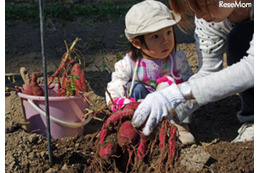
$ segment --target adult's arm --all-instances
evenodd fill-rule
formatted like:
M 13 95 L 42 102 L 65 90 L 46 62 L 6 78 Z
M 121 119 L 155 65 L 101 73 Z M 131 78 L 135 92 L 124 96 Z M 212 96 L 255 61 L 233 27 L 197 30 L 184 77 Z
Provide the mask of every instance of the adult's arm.
M 203 19 L 197 19 L 196 16 L 194 21 L 196 26 L 195 29 L 194 34 L 196 51 L 198 56 L 198 72 L 192 76 L 191 76 L 189 80 L 193 80 L 194 79 L 203 77 L 222 70 L 223 66 L 223 55 L 226 50 L 226 42 L 228 33 L 230 32 L 235 25 L 229 22 L 227 19 L 221 22 L 215 23 L 217 22 L 208 22 Z M 177 115 L 179 119 L 178 123 L 184 122 L 189 123 L 190 119 L 184 119 L 190 115 L 199 108 L 199 103 L 195 100 L 189 100 L 185 103 L 181 103 L 175 110 Z
M 223 67 L 223 54 L 224 54 L 226 50 L 226 46 L 227 36 L 234 26 L 235 26 L 226 19 L 224 21 L 220 22 L 208 22 L 202 19 L 197 19 L 195 16 L 195 21 L 196 27 L 194 33 L 196 51 L 198 56 L 198 73 L 197 73 L 190 78 L 191 79 L 202 77 L 211 74 L 209 73 L 214 73 L 222 69 Z
M 254 36 L 250 43 L 250 47 L 247 53 L 248 55 L 244 57 L 237 63 L 222 70 L 200 78 L 192 79 L 188 82 L 190 83 L 193 95 L 200 106 L 202 105 L 219 100 L 226 97 L 243 91 L 254 86 Z

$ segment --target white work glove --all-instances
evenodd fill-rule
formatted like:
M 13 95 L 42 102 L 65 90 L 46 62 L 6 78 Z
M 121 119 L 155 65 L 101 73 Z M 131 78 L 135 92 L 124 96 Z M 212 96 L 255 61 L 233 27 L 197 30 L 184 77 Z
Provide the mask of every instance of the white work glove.
M 174 82 L 172 85 L 159 91 L 154 92 L 147 95 L 147 96 L 138 107 L 134 114 L 132 121 L 132 125 L 137 128 L 140 127 L 146 120 L 146 123 L 143 129 L 143 134 L 147 136 L 150 135 L 150 134 L 160 121 L 162 121 L 163 117 L 167 117 L 168 119 L 172 119 L 171 112 L 182 102 L 186 102 L 186 101 L 178 87 Z

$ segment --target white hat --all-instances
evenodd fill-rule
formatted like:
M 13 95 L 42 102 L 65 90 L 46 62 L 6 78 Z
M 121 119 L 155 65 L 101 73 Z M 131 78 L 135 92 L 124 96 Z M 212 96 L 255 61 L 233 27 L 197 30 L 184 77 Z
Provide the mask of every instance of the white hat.
M 149 33 L 155 32 L 159 30 L 173 25 L 179 22 L 181 18 L 178 14 L 173 14 L 172 12 L 167 6 L 160 2 L 155 0 L 145 0 L 132 6 L 130 10 L 127 13 L 125 17 L 125 23 L 126 27 L 125 30 L 125 34 L 128 40 L 129 40 L 136 37 L 136 36 L 143 35 Z M 175 20 L 174 20 L 172 15 L 174 15 Z

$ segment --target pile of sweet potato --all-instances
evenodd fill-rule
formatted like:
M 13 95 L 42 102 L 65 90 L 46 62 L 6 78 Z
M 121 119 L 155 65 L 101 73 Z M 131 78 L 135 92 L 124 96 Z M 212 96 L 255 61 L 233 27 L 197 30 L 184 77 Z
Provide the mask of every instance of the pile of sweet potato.
M 133 127 L 131 123 L 132 116 L 133 116 L 135 111 L 139 104 L 138 102 L 131 102 L 121 109 L 116 111 L 109 117 L 107 119 L 103 125 L 98 138 L 97 143 L 97 153 L 96 158 L 93 159 L 93 163 L 100 159 L 106 162 L 115 159 L 119 161 L 121 166 L 123 165 L 124 172 L 135 172 L 138 168 L 138 164 L 145 162 L 149 162 L 153 154 L 155 146 L 159 146 L 160 153 L 158 157 L 158 170 L 163 171 L 173 170 L 173 168 L 175 153 L 177 147 L 176 142 L 177 141 L 176 134 L 176 127 L 167 120 L 165 120 L 161 123 L 159 131 L 155 132 L 155 136 L 151 138 L 143 135 L 140 130 Z M 90 171 L 94 171 L 94 166 L 90 166 Z M 103 162 L 99 160 L 100 164 Z
M 61 63 L 59 67 L 56 72 L 52 75 L 51 74 L 48 84 L 49 88 L 55 78 L 58 78 L 58 87 L 57 96 L 71 96 L 80 95 L 90 91 L 89 90 L 85 77 L 84 68 L 83 70 L 84 64 L 79 63 L 82 62 L 80 58 L 84 60 L 84 58 L 82 54 L 76 49 L 75 50 L 75 45 L 79 40 L 79 38 L 76 38 L 69 49 L 65 40 L 65 44 L 67 49 L 67 51 L 62 58 Z M 37 80 L 37 74 L 42 73 L 40 72 L 36 73 L 33 73 L 30 78 L 29 84 L 23 84 L 22 89 L 22 93 L 37 96 L 43 96 L 44 92 L 42 88 L 38 85 Z M 73 58 L 71 54 L 76 53 L 81 55 L 81 57 L 76 56 Z

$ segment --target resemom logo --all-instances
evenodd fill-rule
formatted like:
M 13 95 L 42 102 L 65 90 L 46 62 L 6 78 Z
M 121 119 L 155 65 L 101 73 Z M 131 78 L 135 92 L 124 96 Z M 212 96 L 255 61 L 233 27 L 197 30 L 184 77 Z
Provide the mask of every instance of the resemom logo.
M 252 7 L 252 3 L 245 3 L 240 1 L 236 1 L 233 3 L 228 3 L 223 1 L 219 1 L 219 7 L 226 8 L 248 8 Z

